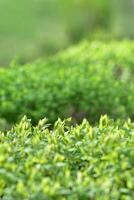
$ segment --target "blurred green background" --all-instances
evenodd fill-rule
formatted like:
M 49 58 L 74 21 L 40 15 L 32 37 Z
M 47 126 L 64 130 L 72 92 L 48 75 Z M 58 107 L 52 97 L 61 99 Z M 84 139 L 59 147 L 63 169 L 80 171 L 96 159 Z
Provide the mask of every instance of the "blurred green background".
M 116 39 L 125 38 L 134 38 L 133 18 L 134 20 L 134 0 L 62 0 L 0 0 L 0 66 L 4 66 L 9 64 L 13 59 L 22 64 L 26 62 L 30 62 L 38 58 L 44 58 L 57 52 L 62 50 L 70 45 L 75 43 L 85 38 L 94 39 L 105 39 L 118 38 Z

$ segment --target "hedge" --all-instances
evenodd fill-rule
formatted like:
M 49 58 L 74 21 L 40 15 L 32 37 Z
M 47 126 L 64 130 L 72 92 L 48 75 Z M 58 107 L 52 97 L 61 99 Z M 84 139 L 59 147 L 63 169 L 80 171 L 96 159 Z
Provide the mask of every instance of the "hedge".
M 4 69 L 0 69 L 0 118 L 6 119 L 9 122 L 15 122 L 24 115 L 26 115 L 31 118 L 36 122 L 42 117 L 47 116 L 53 123 L 59 116 L 61 119 L 71 116 L 79 122 L 84 116 L 91 121 L 94 122 L 99 119 L 100 115 L 106 113 L 112 117 L 116 118 L 120 117 L 125 118 L 129 116 L 134 119 L 134 60 L 134 42 L 130 41 L 120 41 L 102 42 L 98 41 L 88 42 L 86 41 L 61 53 L 56 56 L 45 61 L 40 61 L 22 66 L 17 65 Z
M 5 200 L 16 200 L 20 199 L 27 200 L 86 200 L 120 200 L 134 200 L 134 124 L 129 119 L 125 122 L 111 120 L 106 116 L 102 116 L 98 125 L 92 127 L 86 119 L 79 125 L 70 125 L 70 119 L 62 121 L 59 118 L 55 123 L 53 127 L 48 124 L 46 119 L 40 120 L 37 126 L 32 126 L 31 122 L 25 116 L 21 121 L 21 122 L 7 132 L 1 132 L 0 137 L 0 199 Z

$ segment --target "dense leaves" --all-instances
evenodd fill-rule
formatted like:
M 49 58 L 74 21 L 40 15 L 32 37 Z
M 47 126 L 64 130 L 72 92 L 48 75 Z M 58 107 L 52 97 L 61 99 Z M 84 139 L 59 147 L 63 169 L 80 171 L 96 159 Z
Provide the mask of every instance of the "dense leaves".
M 16 200 L 20 199 L 27 200 L 53 200 L 51 199 L 60 200 L 90 200 L 130 200 L 134 199 L 134 125 L 129 119 L 125 123 L 118 121 L 115 122 L 107 118 L 107 116 L 102 116 L 97 126 L 92 127 L 87 120 L 84 119 L 82 123 L 74 126 L 70 125 L 70 119 L 62 121 L 59 118 L 52 127 L 48 124 L 46 119 L 40 120 L 37 126 L 32 126 L 30 121 L 25 117 L 21 120 L 22 121 L 9 131 L 0 133 L 0 196 L 2 200 Z
M 119 117 L 125 118 L 129 116 L 134 120 L 134 89 L 133 91 L 134 85 L 134 43 L 131 41 L 121 41 L 103 42 L 95 41 L 89 43 L 85 42 L 62 53 L 46 61 L 42 61 L 24 66 L 12 66 L 7 69 L 0 69 L 0 118 L 4 118 L 9 122 L 15 122 L 26 114 L 36 122 L 45 116 L 49 118 L 51 122 L 55 121 L 57 117 L 64 118 L 71 116 L 78 121 L 85 117 L 94 122 L 99 119 L 100 115 L 106 113 L 114 118 Z

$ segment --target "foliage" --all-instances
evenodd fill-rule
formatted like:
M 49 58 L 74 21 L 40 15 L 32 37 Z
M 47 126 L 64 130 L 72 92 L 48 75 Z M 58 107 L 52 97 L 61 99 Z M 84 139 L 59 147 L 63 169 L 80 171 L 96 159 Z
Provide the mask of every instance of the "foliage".
M 55 121 L 59 116 L 61 119 L 72 116 L 79 122 L 84 116 L 94 122 L 99 119 L 100 115 L 105 113 L 115 118 L 119 117 L 123 118 L 130 117 L 134 120 L 134 89 L 134 58 L 133 54 L 134 50 L 134 43 L 127 41 L 118 42 L 114 41 L 110 42 L 103 42 L 95 41 L 90 43 L 85 42 L 75 47 L 73 47 L 62 53 L 46 61 L 41 61 L 23 66 L 19 66 L 14 64 L 10 67 L 6 69 L 0 69 L 0 78 L 1 82 L 0 89 L 0 118 L 6 119 L 9 122 L 15 122 L 25 114 L 36 122 L 45 116 L 49 118 L 51 122 Z
M 62 121 L 59 118 L 55 123 L 53 128 L 50 128 L 46 119 L 40 120 L 37 126 L 32 126 L 30 121 L 25 116 L 19 124 L 18 124 L 8 132 L 1 132 L 0 137 L 0 195 L 2 200 L 15 200 L 19 199 L 30 200 L 53 200 L 51 199 L 64 200 L 66 199 L 71 200 L 87 200 L 91 199 L 98 200 L 109 200 L 113 199 L 132 200 L 134 197 L 134 167 L 134 125 L 129 119 L 124 123 L 120 122 L 119 120 L 115 122 L 107 118 L 107 116 L 102 116 L 100 120 L 99 125 L 92 127 L 85 118 L 80 125 L 70 126 L 70 119 Z

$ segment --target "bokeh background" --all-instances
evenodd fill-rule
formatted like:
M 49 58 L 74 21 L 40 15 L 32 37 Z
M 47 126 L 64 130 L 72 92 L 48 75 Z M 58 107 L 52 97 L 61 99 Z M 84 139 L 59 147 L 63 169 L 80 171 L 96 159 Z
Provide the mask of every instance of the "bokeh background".
M 78 42 L 86 38 L 90 40 L 91 39 L 112 40 L 110 39 L 134 38 L 134 28 L 133 24 L 134 14 L 134 0 L 62 0 L 0 0 L 0 66 L 7 66 L 13 60 L 22 64 L 26 62 L 31 62 L 34 60 L 41 58 L 45 58 L 56 53 L 56 52 L 61 51 L 69 46 Z

